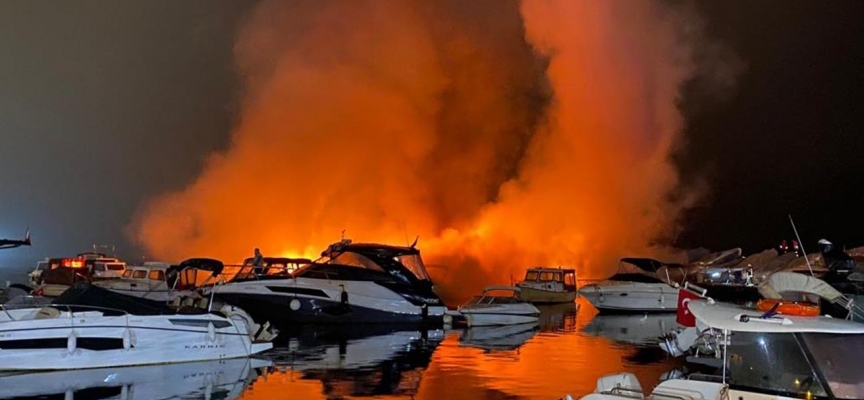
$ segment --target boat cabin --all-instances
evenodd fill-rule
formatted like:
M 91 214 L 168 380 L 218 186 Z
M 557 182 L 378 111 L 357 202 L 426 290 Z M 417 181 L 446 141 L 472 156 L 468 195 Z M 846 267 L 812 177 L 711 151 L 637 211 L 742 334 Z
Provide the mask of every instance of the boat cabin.
M 245 259 L 243 264 L 231 279 L 231 281 L 240 281 L 258 279 L 283 279 L 290 276 L 293 272 L 302 268 L 302 267 L 312 263 L 312 260 L 304 258 L 268 257 L 263 257 L 261 265 L 257 266 L 253 265 L 254 258 L 250 257 Z
M 566 291 L 576 291 L 576 271 L 572 269 L 552 268 L 536 267 L 528 269 L 526 273 L 525 278 L 519 285 L 524 286 L 531 287 L 536 289 L 561 292 Z
M 121 276 L 125 270 L 126 263 L 114 257 L 110 257 L 101 253 L 88 252 L 79 254 L 74 257 L 48 258 L 38 262 L 36 268 L 29 274 L 31 283 L 35 286 L 43 284 L 52 284 L 69 285 L 81 280 L 93 280 L 117 278 Z

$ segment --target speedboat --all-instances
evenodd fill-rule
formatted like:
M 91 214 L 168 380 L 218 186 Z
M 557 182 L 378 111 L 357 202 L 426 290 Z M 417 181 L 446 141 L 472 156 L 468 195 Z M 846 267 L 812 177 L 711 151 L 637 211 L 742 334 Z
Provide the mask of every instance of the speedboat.
M 645 258 L 621 258 L 619 265 L 619 272 L 606 280 L 586 285 L 579 290 L 579 294 L 584 297 L 596 308 L 602 313 L 636 313 L 675 312 L 677 308 L 678 289 L 672 286 L 672 273 L 684 267 L 676 264 L 665 264 L 656 260 Z
M 520 288 L 511 286 L 490 286 L 483 289 L 482 295 L 475 297 L 467 303 L 459 307 L 458 311 L 465 319 L 469 327 L 476 326 L 503 325 L 533 323 L 539 320 L 540 311 L 533 304 L 523 301 L 520 297 Z M 499 293 L 509 293 L 509 295 L 495 295 Z
M 78 282 L 49 305 L 39 308 L 0 308 L 0 370 L 54 370 L 111 367 L 225 359 L 248 356 L 270 349 L 276 334 L 265 325 L 258 325 L 241 309 L 231 306 L 222 307 L 218 312 L 209 312 L 210 302 L 205 299 L 195 307 L 173 308 L 161 303 L 124 295 L 94 286 L 87 282 Z
M 129 400 L 215 398 L 228 400 L 239 398 L 248 385 L 272 366 L 272 361 L 254 358 L 235 358 L 226 360 L 214 360 L 163 365 L 153 365 L 20 373 L 0 376 L 0 399 L 71 399 L 112 398 Z
M 599 378 L 595 392 L 581 397 L 585 400 L 646 399 L 712 400 L 735 399 L 745 400 L 768 399 L 864 399 L 864 369 L 860 369 L 860 361 L 864 354 L 864 324 L 842 319 L 822 316 L 810 317 L 787 315 L 772 315 L 737 306 L 705 300 L 693 300 L 688 303 L 689 310 L 700 323 L 709 327 L 706 333 L 714 334 L 718 348 L 717 372 L 693 374 L 685 378 L 669 379 L 659 384 L 649 393 L 644 392 L 636 377 L 629 373 L 609 375 Z
M 524 280 L 516 284 L 521 290 L 521 295 L 523 300 L 528 302 L 537 304 L 554 303 L 573 303 L 576 297 L 576 273 L 574 269 L 549 268 L 539 267 L 535 267 L 527 270 Z
M 229 304 L 234 304 L 248 311 L 256 321 L 270 321 L 278 326 L 287 327 L 295 324 L 320 323 L 441 323 L 446 308 L 436 293 L 417 248 L 372 244 L 352 243 L 349 239 L 331 245 L 322 254 L 322 258 L 306 265 L 292 273 L 262 274 L 237 274 L 225 284 L 213 287 L 216 298 Z

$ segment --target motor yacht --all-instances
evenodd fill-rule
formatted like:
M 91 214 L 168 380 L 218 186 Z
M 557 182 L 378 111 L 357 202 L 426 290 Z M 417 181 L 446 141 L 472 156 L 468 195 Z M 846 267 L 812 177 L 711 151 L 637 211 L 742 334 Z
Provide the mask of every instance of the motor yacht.
M 87 282 L 78 282 L 49 305 L 37 308 L 0 308 L 0 370 L 52 370 L 111 367 L 224 359 L 249 356 L 271 348 L 276 333 L 266 325 L 258 325 L 241 308 L 226 306 L 213 313 L 206 298 L 194 307 L 173 308 L 161 303 L 119 294 L 93 285 Z
M 716 400 L 728 399 L 751 400 L 778 399 L 864 399 L 864 370 L 859 367 L 861 359 L 864 355 L 864 324 L 842 319 L 822 316 L 810 317 L 787 315 L 770 315 L 747 308 L 705 300 L 690 301 L 688 307 L 693 316 L 713 334 L 719 347 L 716 372 L 693 374 L 685 378 L 670 379 L 660 383 L 649 393 L 644 392 L 636 377 L 629 373 L 609 375 L 600 378 L 594 392 L 581 398 L 585 400 L 641 399 Z
M 478 326 L 505 325 L 532 323 L 539 321 L 540 311 L 533 305 L 520 298 L 520 288 L 509 286 L 490 286 L 484 288 L 481 295 L 475 297 L 467 303 L 459 307 L 458 311 L 465 319 L 469 327 Z
M 237 274 L 225 284 L 213 287 L 216 298 L 230 304 L 234 304 L 248 311 L 258 321 L 270 321 L 278 326 L 287 327 L 295 324 L 318 323 L 441 323 L 446 307 L 435 292 L 418 249 L 413 246 L 405 247 L 376 244 L 353 243 L 348 239 L 329 246 L 320 259 L 309 263 L 292 273 L 261 274 L 255 273 Z
M 81 253 L 73 257 L 47 258 L 38 262 L 36 268 L 28 274 L 30 283 L 38 294 L 50 297 L 58 296 L 76 282 L 83 281 L 93 281 L 105 279 L 113 279 L 121 277 L 125 270 L 126 263 L 115 257 L 94 251 Z
M 673 277 L 687 275 L 679 271 L 684 267 L 677 264 L 666 264 L 656 260 L 645 258 L 621 258 L 618 273 L 603 281 L 589 284 L 580 288 L 579 294 L 584 297 L 601 313 L 634 313 L 675 312 L 677 308 L 678 289 L 672 286 L 672 283 L 680 283 Z
M 527 270 L 525 278 L 516 285 L 521 289 L 521 295 L 523 300 L 528 302 L 537 304 L 558 303 L 569 303 L 574 302 L 577 293 L 576 282 L 576 271 L 571 269 L 534 267 Z

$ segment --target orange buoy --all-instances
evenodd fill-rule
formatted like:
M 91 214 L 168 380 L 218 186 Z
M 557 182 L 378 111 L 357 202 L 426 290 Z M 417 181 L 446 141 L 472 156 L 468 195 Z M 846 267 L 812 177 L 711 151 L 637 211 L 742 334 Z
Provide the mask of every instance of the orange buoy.
M 816 316 L 820 315 L 820 308 L 818 304 L 803 301 L 801 302 L 773 299 L 761 299 L 756 303 L 756 308 L 760 311 L 766 312 L 772 310 L 776 305 L 777 307 L 775 311 L 779 314 L 801 316 Z

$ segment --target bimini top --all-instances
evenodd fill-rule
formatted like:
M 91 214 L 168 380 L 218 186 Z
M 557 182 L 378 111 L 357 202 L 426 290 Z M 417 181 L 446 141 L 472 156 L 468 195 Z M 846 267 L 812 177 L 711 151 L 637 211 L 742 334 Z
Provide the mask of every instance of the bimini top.
M 661 268 L 665 266 L 678 267 L 684 267 L 680 264 L 669 263 L 665 263 L 654 259 L 646 258 L 623 258 L 619 260 L 621 262 L 633 265 L 643 271 L 651 273 L 655 273 Z
M 724 303 L 714 303 L 704 300 L 693 300 L 688 303 L 688 308 L 695 318 L 712 328 L 743 332 L 788 333 L 825 333 L 848 334 L 864 334 L 864 323 L 854 322 L 842 319 L 822 316 L 812 317 L 779 315 L 762 319 L 763 313 L 753 309 L 748 309 Z
M 765 281 L 759 285 L 758 290 L 763 297 L 771 299 L 782 299 L 782 293 L 789 292 L 798 292 L 814 294 L 829 301 L 833 301 L 843 296 L 839 291 L 820 279 L 807 275 L 791 272 L 778 272 L 773 274 Z

